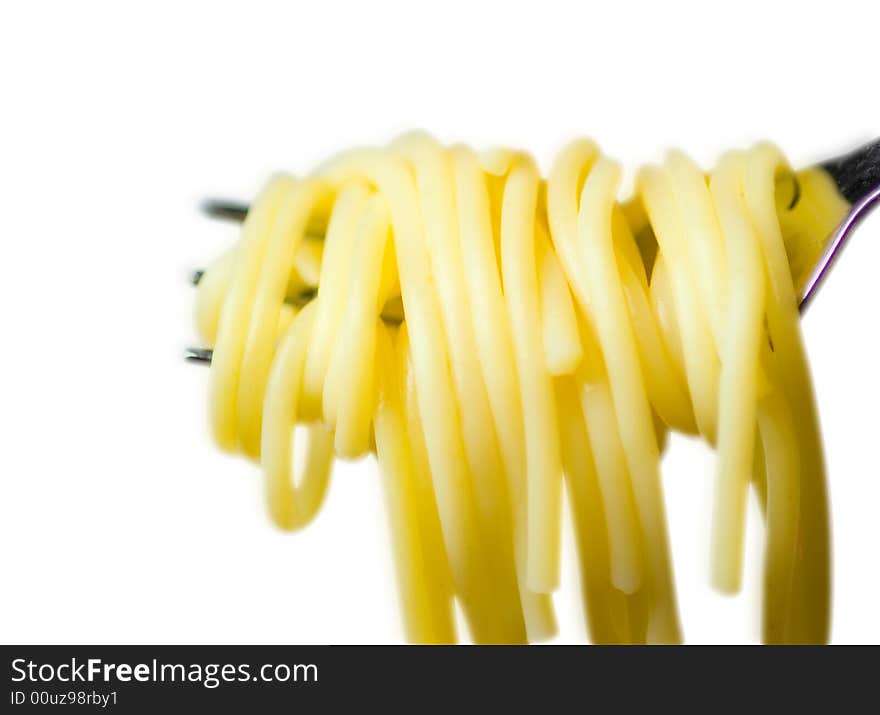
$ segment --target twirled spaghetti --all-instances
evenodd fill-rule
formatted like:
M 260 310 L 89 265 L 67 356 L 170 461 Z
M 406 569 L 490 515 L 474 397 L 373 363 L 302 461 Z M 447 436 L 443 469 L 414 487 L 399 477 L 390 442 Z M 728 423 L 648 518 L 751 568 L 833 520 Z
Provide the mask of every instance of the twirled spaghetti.
M 407 637 L 414 642 L 454 642 L 453 599 L 460 601 L 473 641 L 513 643 L 547 639 L 556 629 L 549 594 L 558 586 L 563 485 L 573 510 L 586 611 L 594 642 L 676 642 L 681 640 L 659 467 L 666 428 L 700 434 L 719 451 L 713 534 L 713 583 L 730 592 L 740 584 L 747 490 L 754 483 L 764 506 L 767 523 L 763 629 L 767 642 L 822 642 L 828 637 L 829 585 L 828 520 L 819 429 L 798 321 L 796 282 L 817 251 L 804 200 L 790 210 L 792 170 L 769 144 L 725 155 L 708 178 L 681 152 L 638 172 L 636 197 L 623 205 L 616 200 L 621 168 L 586 140 L 564 149 L 545 182 L 527 154 L 498 149 L 479 156 L 466 147 L 445 148 L 422 134 L 405 136 L 384 150 L 353 150 L 304 179 L 276 176 L 249 210 L 238 245 L 214 264 L 200 281 L 196 315 L 201 336 L 214 349 L 210 391 L 212 430 L 219 445 L 262 461 L 271 518 L 284 529 L 300 528 L 312 519 L 323 500 L 333 459 L 377 452 L 385 491 Z M 304 474 L 292 476 L 293 426 L 309 424 Z M 296 299 L 305 288 L 317 293 L 303 308 Z

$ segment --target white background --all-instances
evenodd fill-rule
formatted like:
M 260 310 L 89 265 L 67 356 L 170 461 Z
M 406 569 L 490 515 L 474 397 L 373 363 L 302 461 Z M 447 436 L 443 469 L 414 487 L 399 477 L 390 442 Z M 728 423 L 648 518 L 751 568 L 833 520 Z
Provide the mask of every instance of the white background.
M 205 425 L 207 370 L 183 362 L 181 350 L 193 337 L 188 271 L 213 257 L 236 237 L 232 227 L 199 217 L 195 204 L 204 195 L 250 198 L 274 169 L 305 172 L 325 157 L 352 144 L 383 143 L 410 127 L 481 147 L 501 143 L 530 148 L 545 170 L 564 142 L 587 133 L 631 169 L 677 145 L 708 167 L 722 150 L 769 137 L 800 166 L 880 135 L 880 96 L 877 91 L 877 4 L 871 2 L 579 3 L 371 2 L 359 3 L 4 3 L 0 16 L 0 204 L 2 211 L 0 278 L 0 632 L 3 642 L 279 642 L 396 642 L 402 638 L 376 469 L 372 461 L 338 465 L 325 510 L 308 530 L 292 535 L 275 531 L 263 512 L 258 468 L 215 451 Z M 804 322 L 827 446 L 834 520 L 834 641 L 880 642 L 880 582 L 876 556 L 880 542 L 880 416 L 877 268 L 880 263 L 880 213 L 864 223 Z M 682 616 L 688 642 L 752 642 L 758 639 L 758 597 L 762 533 L 756 508 L 752 509 L 745 593 L 734 599 L 715 594 L 708 585 L 708 534 L 713 458 L 701 443 L 676 438 L 663 463 Z M 571 548 L 557 602 L 563 643 L 585 639 Z

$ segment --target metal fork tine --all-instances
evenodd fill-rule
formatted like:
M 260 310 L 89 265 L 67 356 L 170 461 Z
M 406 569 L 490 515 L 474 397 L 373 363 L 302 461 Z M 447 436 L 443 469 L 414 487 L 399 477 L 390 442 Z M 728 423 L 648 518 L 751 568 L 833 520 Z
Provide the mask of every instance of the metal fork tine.
M 210 364 L 213 356 L 213 350 L 205 348 L 188 347 L 185 351 L 184 356 L 187 361 L 203 364 Z
M 240 222 L 244 221 L 249 209 L 248 204 L 224 199 L 207 199 L 201 203 L 201 209 L 203 213 L 212 218 L 235 221 Z

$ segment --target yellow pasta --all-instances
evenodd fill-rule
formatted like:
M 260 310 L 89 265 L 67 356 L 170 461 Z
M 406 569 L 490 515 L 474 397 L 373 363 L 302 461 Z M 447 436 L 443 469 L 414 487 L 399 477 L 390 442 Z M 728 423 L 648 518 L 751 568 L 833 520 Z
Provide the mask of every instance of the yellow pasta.
M 301 528 L 315 516 L 324 497 L 334 456 L 351 459 L 375 451 L 381 471 L 405 631 L 411 643 L 455 643 L 454 602 L 461 604 L 470 638 L 476 643 L 525 643 L 552 638 L 557 628 L 550 596 L 559 585 L 563 492 L 572 510 L 587 622 L 594 643 L 674 643 L 682 640 L 660 474 L 660 456 L 668 429 L 701 434 L 717 451 L 710 579 L 719 590 L 733 592 L 740 587 L 747 495 L 754 487 L 767 519 L 763 630 L 765 642 L 825 642 L 830 628 L 828 515 L 819 427 L 798 319 L 797 291 L 822 248 L 822 233 L 842 202 L 815 172 L 798 174 L 803 200 L 789 207 L 793 174 L 776 148 L 765 144 L 725 155 L 707 176 L 679 151 L 637 173 L 636 194 L 624 204 L 617 199 L 621 168 L 589 141 L 576 141 L 562 152 L 545 181 L 528 155 L 508 149 L 478 155 L 463 145 L 446 148 L 424 134 L 410 134 L 383 148 L 344 153 L 306 178 L 275 177 L 249 209 L 239 243 L 208 268 L 199 285 L 196 325 L 213 354 L 210 394 L 211 426 L 217 444 L 261 462 L 270 516 L 283 529 Z M 304 474 L 293 476 L 293 433 L 296 424 L 308 424 Z

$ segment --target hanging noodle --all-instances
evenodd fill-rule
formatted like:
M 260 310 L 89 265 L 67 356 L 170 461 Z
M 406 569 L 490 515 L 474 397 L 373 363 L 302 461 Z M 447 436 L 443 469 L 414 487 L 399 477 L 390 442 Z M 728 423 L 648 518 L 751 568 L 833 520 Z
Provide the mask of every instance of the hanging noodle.
M 617 202 L 621 168 L 586 140 L 563 150 L 546 182 L 525 154 L 499 149 L 480 156 L 462 146 L 446 149 L 422 134 L 405 136 L 385 150 L 360 150 L 342 155 L 308 178 L 274 177 L 247 215 L 239 244 L 208 269 L 200 283 L 196 317 L 202 338 L 214 348 L 210 390 L 212 431 L 219 446 L 261 461 L 270 515 L 283 529 L 298 529 L 313 519 L 325 495 L 334 454 L 350 459 L 375 451 L 382 475 L 407 638 L 418 643 L 455 642 L 454 599 L 463 608 L 471 638 L 478 643 L 519 643 L 550 638 L 557 629 L 549 595 L 558 587 L 563 491 L 566 487 L 575 525 L 584 602 L 593 641 L 603 643 L 673 643 L 681 640 L 659 465 L 667 428 L 700 434 L 718 450 L 710 570 L 715 586 L 730 593 L 740 588 L 747 496 L 753 482 L 766 516 L 763 638 L 768 642 L 824 642 L 829 628 L 828 516 L 819 429 L 798 321 L 797 280 L 816 252 L 805 219 L 788 207 L 792 173 L 777 150 L 767 145 L 725 155 L 708 178 L 681 152 L 639 172 L 632 201 Z M 304 472 L 292 476 L 294 424 L 308 424 Z M 305 286 L 318 293 L 304 308 L 295 299 Z

